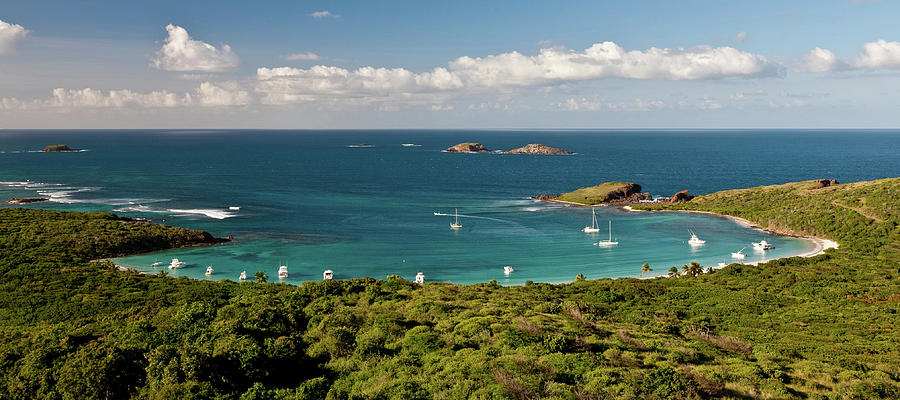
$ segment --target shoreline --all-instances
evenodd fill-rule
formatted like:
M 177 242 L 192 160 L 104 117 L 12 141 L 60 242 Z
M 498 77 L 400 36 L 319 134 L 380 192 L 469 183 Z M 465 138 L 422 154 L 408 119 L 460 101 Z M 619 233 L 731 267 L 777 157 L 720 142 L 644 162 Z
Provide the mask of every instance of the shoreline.
M 839 248 L 839 243 L 833 240 L 814 236 L 805 235 L 768 228 L 763 227 L 748 220 L 743 218 L 730 215 L 706 211 L 686 210 L 637 210 L 628 205 L 621 207 L 624 211 L 637 213 L 644 212 L 669 212 L 708 215 L 716 217 L 728 219 L 744 227 L 779 236 L 803 239 L 813 243 L 814 247 L 813 249 L 794 255 L 744 263 L 744 262 L 729 263 L 728 265 L 736 264 L 747 265 L 757 265 L 783 258 L 798 257 L 808 258 L 823 254 L 826 250 Z M 651 279 L 661 277 L 669 277 L 666 275 L 657 275 L 659 276 L 642 277 L 638 279 Z M 714 270 L 725 267 L 709 266 Z

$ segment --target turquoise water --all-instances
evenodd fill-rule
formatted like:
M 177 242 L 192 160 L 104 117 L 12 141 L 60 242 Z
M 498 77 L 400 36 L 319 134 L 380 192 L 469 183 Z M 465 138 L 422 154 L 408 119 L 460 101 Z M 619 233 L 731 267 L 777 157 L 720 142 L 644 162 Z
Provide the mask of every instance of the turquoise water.
M 598 208 L 602 229 L 609 220 L 620 246 L 605 249 L 592 245 L 607 234 L 586 235 L 580 229 L 590 222 L 590 209 L 530 201 L 528 195 L 557 193 L 610 180 L 635 181 L 654 194 L 667 196 L 684 188 L 696 193 L 825 177 L 850 181 L 900 176 L 900 135 L 894 132 L 732 131 L 365 131 L 361 132 L 269 131 L 217 131 L 35 132 L 0 132 L 0 197 L 47 196 L 53 200 L 28 207 L 74 210 L 104 210 L 169 224 L 207 230 L 218 236 L 235 235 L 234 243 L 204 248 L 182 249 L 117 259 L 117 263 L 143 271 L 157 271 L 149 264 L 177 257 L 191 266 L 171 273 L 202 279 L 236 279 L 240 271 L 264 270 L 274 280 L 279 264 L 290 267 L 289 283 L 321 279 L 323 269 L 334 269 L 336 278 L 402 276 L 411 279 L 421 270 L 429 281 L 480 282 L 495 279 L 504 284 L 571 281 L 579 272 L 589 278 L 638 276 L 643 262 L 649 262 L 657 275 L 671 267 L 696 260 L 707 266 L 732 261 L 729 254 L 764 238 L 777 247 L 763 255 L 746 249 L 748 262 L 800 253 L 813 247 L 808 241 L 766 235 L 725 219 L 702 215 L 626 213 L 616 208 Z M 506 149 L 537 142 L 578 152 L 572 156 L 544 156 L 444 153 L 439 150 L 461 141 L 478 141 L 490 148 Z M 32 151 L 59 142 L 86 152 L 46 154 Z M 433 212 L 450 213 L 458 207 L 463 230 L 450 231 L 451 216 L 434 216 Z M 709 243 L 694 250 L 686 244 L 691 228 Z M 505 277 L 502 267 L 511 264 L 516 271 Z M 207 264 L 217 271 L 210 277 L 203 276 Z M 372 143 L 370 148 L 347 147 L 357 143 Z M 402 147 L 400 143 L 418 143 L 420 147 Z

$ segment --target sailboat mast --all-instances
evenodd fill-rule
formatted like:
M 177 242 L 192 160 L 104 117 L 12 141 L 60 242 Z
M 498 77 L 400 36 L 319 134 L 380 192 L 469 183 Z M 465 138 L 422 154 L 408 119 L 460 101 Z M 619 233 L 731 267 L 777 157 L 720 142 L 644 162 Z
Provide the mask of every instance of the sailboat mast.
M 611 221 L 607 221 L 609 222 L 609 240 L 611 243 Z

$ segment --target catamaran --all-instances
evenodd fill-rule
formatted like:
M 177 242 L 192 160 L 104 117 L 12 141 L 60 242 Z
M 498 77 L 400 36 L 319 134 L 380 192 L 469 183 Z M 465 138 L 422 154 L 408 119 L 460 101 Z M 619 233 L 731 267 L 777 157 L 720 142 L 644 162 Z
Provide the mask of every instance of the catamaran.
M 617 241 L 612 241 L 611 236 L 611 221 L 609 221 L 609 236 L 608 240 L 602 240 L 596 243 L 595 244 L 595 245 L 603 247 L 609 247 L 618 245 L 620 243 Z
M 246 280 L 246 271 L 242 271 L 239 276 L 239 280 L 242 281 Z
M 287 278 L 288 276 L 288 267 L 284 265 L 283 265 L 279 267 L 278 274 L 278 278 Z
M 753 242 L 752 244 L 755 250 L 763 251 L 767 250 L 775 248 L 773 247 L 775 246 L 771 244 L 766 241 L 767 240 L 763 240 L 760 242 Z
M 212 266 L 208 266 L 205 272 L 205 275 L 212 275 L 214 271 Z
M 333 271 L 329 269 L 330 270 L 325 270 L 323 273 L 323 280 L 332 280 L 333 278 Z
M 450 224 L 450 228 L 453 230 L 458 230 L 462 228 L 462 226 L 459 222 L 458 217 L 458 209 L 455 209 L 455 222 Z
M 595 210 L 592 206 L 592 222 L 591 226 L 587 226 L 583 228 L 583 232 L 588 233 L 595 233 L 599 232 L 599 228 L 597 222 Z
M 701 239 L 691 230 L 688 231 L 691 235 L 691 237 L 688 242 L 690 246 L 695 246 L 702 245 L 706 243 L 706 241 Z
M 173 258 L 169 266 L 167 267 L 170 269 L 176 269 L 185 267 L 187 265 L 186 262 L 181 261 L 177 258 Z
M 735 252 L 731 253 L 731 257 L 737 259 L 744 259 L 746 256 L 747 255 L 742 252 L 745 248 L 743 248 L 737 252 Z

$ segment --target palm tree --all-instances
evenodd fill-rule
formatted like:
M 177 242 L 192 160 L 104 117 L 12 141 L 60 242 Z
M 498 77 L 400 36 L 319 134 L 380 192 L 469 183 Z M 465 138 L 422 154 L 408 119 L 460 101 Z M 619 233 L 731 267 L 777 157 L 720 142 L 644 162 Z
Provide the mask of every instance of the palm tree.
M 268 278 L 268 277 L 262 270 L 258 270 L 255 274 L 254 276 L 257 282 L 259 283 L 263 283 L 267 282 Z
M 584 281 L 585 279 L 584 275 L 581 273 L 579 273 L 576 277 L 576 281 Z
M 648 273 L 653 270 L 652 269 L 649 264 L 645 262 L 642 266 L 641 277 L 642 277 L 644 273 Z
M 688 264 L 684 264 L 681 270 L 683 275 L 688 275 L 689 273 L 689 269 L 690 269 Z
M 691 275 L 695 277 L 702 273 L 703 271 L 702 267 L 701 266 L 698 262 L 694 261 L 693 261 L 687 266 L 687 272 L 691 274 Z
M 678 275 L 678 268 L 675 266 L 674 266 L 669 269 L 668 277 L 669 276 L 670 278 L 677 277 Z

